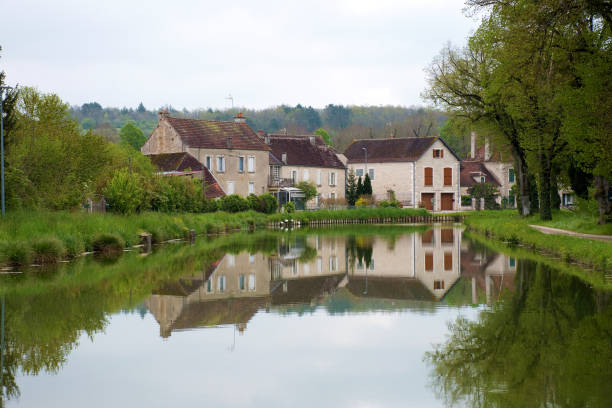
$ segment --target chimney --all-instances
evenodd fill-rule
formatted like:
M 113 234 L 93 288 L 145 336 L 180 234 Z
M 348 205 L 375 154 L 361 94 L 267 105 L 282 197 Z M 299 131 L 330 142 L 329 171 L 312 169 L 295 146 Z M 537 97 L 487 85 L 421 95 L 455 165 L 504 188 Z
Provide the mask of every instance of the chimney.
M 472 131 L 471 134 L 471 145 L 470 158 L 473 159 L 475 158 L 476 145 L 476 141 L 477 133 L 474 131 Z
M 485 147 L 484 156 L 484 160 L 487 161 L 490 159 L 491 155 L 490 151 L 489 136 L 485 137 Z
M 392 129 L 390 136 L 391 139 L 394 139 L 396 135 L 396 129 L 394 129 L 396 128 Z
M 315 145 L 315 136 L 309 136 L 309 140 L 312 145 Z
M 270 138 L 267 132 L 266 132 L 262 130 L 258 130 L 257 133 L 258 137 L 264 141 L 264 143 L 269 145 L 270 143 Z
M 167 110 L 163 109 L 159 111 L 158 116 L 159 120 L 166 119 L 169 117 L 169 114 Z
M 229 136 L 227 138 L 227 147 L 228 149 L 232 149 L 232 138 L 233 137 Z
M 287 154 L 288 153 L 284 152 L 282 154 L 281 162 L 282 160 L 283 164 L 287 164 Z
M 246 123 L 246 119 L 240 111 L 239 114 L 238 112 L 234 118 L 234 122 L 237 123 Z

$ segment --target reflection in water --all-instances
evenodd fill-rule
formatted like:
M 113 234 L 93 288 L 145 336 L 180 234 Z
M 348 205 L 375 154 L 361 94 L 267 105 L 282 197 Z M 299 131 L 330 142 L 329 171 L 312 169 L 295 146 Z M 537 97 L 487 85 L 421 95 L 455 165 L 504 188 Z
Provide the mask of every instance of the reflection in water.
M 306 233 L 237 235 L 199 244 L 165 248 L 146 257 L 125 256 L 113 265 L 80 262 L 54 274 L 43 291 L 37 277 L 22 277 L 26 290 L 6 298 L 4 345 L 0 367 L 0 408 L 4 399 L 19 397 L 21 376 L 61 372 L 84 332 L 92 340 L 104 331 L 117 313 L 135 313 L 143 317 L 149 311 L 159 326 L 159 336 L 166 339 L 179 332 L 225 326 L 252 337 L 265 326 L 262 314 L 280 315 L 307 324 L 301 316 L 315 316 L 321 311 L 334 318 L 356 317 L 385 321 L 379 312 L 412 311 L 433 321 L 442 319 L 444 310 L 455 310 L 454 318 L 464 305 L 488 305 L 476 322 L 461 317 L 452 327 L 450 340 L 426 356 L 433 373 L 432 384 L 437 394 L 449 404 L 465 402 L 473 406 L 604 406 L 610 399 L 612 352 L 612 311 L 609 293 L 595 291 L 578 280 L 535 263 L 501 254 L 463 238 L 461 229 L 437 226 L 421 233 L 387 228 L 379 234 L 359 232 L 311 234 Z M 268 326 L 267 336 L 276 336 L 275 326 Z M 181 344 L 176 335 L 166 345 Z M 418 332 L 420 327 L 410 327 L 406 330 Z M 365 370 L 376 372 L 375 364 Z M 430 339 L 423 339 L 429 348 Z

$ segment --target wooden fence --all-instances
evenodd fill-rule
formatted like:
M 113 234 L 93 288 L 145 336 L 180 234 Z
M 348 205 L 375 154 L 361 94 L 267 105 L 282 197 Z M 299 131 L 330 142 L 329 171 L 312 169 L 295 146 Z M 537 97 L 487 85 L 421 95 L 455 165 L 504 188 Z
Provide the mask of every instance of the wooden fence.
M 303 226 L 316 227 L 321 226 L 344 225 L 373 224 L 425 224 L 455 222 L 462 222 L 465 217 L 457 215 L 441 215 L 439 216 L 417 216 L 395 217 L 376 217 L 365 219 L 315 219 L 302 221 L 289 219 L 273 222 L 268 225 L 269 228 L 276 229 L 293 228 Z

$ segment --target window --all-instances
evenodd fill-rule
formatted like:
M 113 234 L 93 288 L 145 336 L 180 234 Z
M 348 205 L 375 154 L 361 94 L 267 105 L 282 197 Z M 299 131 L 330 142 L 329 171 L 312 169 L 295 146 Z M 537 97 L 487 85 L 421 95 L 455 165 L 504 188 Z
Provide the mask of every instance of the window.
M 248 284 L 249 290 L 250 291 L 255 291 L 256 286 L 255 275 L 256 274 L 249 274 Z
M 514 268 L 516 265 L 516 259 L 512 257 L 510 257 L 509 260 L 509 266 L 510 268 Z
M 212 277 L 208 279 L 206 285 L 206 291 L 207 293 L 211 293 L 213 292 Z
M 433 253 L 429 252 L 425 254 L 425 270 L 428 271 L 433 271 Z
M 374 267 L 374 259 L 371 259 L 370 262 L 369 268 L 372 272 L 375 268 Z
M 242 156 L 240 156 L 238 162 L 238 171 L 240 172 L 244 172 L 244 157 Z
M 434 281 L 434 290 L 443 290 L 444 288 L 444 282 L 443 280 L 441 281 Z
M 443 158 L 443 153 L 444 153 L 443 149 L 433 149 L 433 158 Z
M 364 169 L 356 169 L 356 177 L 363 177 L 364 175 Z
M 509 169 L 509 182 L 511 183 L 515 182 L 515 176 L 514 169 Z
M 485 181 L 485 177 L 483 176 L 481 176 L 480 181 L 480 183 L 484 183 Z
M 330 272 L 332 272 L 336 271 L 337 265 L 337 257 L 335 256 L 331 256 L 329 259 L 329 266 Z
M 368 170 L 370 180 L 374 180 L 374 169 L 369 169 L 369 172 Z
M 424 168 L 424 185 L 427 186 L 433 186 L 433 168 L 429 167 L 425 167 L 427 168 Z
M 330 199 L 334 199 L 336 198 L 336 194 L 335 192 L 331 192 L 330 195 Z
M 330 172 L 329 175 L 329 185 L 331 186 L 335 186 L 336 184 L 336 173 L 334 172 Z
M 434 230 L 432 229 L 429 230 L 421 234 L 421 241 L 422 245 L 427 245 L 425 244 L 433 245 L 434 243 Z
M 218 292 L 224 292 L 226 287 L 226 277 L 224 276 L 219 276 L 218 279 Z
M 309 170 L 304 170 L 303 173 L 303 180 L 308 181 L 309 179 Z
M 453 268 L 453 257 L 452 252 L 445 252 L 444 255 L 444 270 L 447 271 L 452 270 Z
M 293 181 L 293 183 L 297 183 L 297 172 L 298 171 L 295 170 L 291 171 L 291 177 Z
M 273 166 L 272 171 L 273 169 L 273 175 L 274 179 L 278 180 L 280 177 L 280 166 Z
M 250 173 L 254 173 L 255 171 L 255 156 L 250 156 L 249 155 L 247 164 L 248 172 Z
M 227 184 L 227 194 L 230 195 L 235 193 L 234 188 L 234 182 L 232 181 L 228 181 Z
M 248 193 L 250 194 L 254 194 L 255 192 L 255 186 L 254 188 L 255 183 L 253 182 L 249 182 L 248 185 Z
M 245 275 L 241 274 L 240 276 L 239 274 L 239 289 L 242 291 L 246 290 L 245 289 Z
M 317 259 L 317 271 L 320 275 L 322 272 L 322 259 L 323 258 L 319 257 Z
M 228 267 L 234 267 L 235 265 L 235 256 L 233 255 L 228 255 Z
M 217 169 L 218 172 L 225 172 L 225 158 L 222 156 L 218 156 Z
M 453 229 L 442 229 L 441 232 L 441 242 L 444 244 L 452 244 L 454 240 L 453 231 Z
M 206 168 L 210 170 L 211 168 L 211 160 L 212 160 L 211 156 L 206 156 L 205 162 L 206 164 L 205 163 Z
M 249 263 L 251 264 L 255 263 L 255 255 L 251 254 L 249 254 Z
M 444 186 L 452 186 L 452 168 L 444 168 Z
M 321 170 L 317 170 L 317 173 L 316 182 L 318 186 L 321 186 L 322 182 L 322 174 Z

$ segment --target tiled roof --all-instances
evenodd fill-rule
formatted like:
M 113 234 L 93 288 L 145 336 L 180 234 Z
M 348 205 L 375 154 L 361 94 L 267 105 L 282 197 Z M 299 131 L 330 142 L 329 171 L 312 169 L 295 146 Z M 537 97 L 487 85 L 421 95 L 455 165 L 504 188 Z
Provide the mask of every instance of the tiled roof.
M 163 172 L 169 173 L 174 172 L 180 173 L 189 170 L 196 172 L 201 170 L 207 187 L 205 194 L 206 198 L 218 198 L 226 195 L 214 177 L 206 167 L 201 164 L 198 160 L 188 153 L 184 152 L 180 152 L 178 153 L 169 153 L 153 155 L 148 155 L 154 165 Z
M 279 166 L 283 164 L 280 159 L 275 156 L 271 151 L 269 154 L 269 164 L 275 166 Z
M 461 187 L 469 187 L 473 185 L 479 183 L 473 179 L 472 174 L 475 173 L 479 173 L 485 176 L 485 182 L 498 186 L 502 186 L 501 185 L 498 180 L 490 173 L 486 167 L 483 162 L 477 161 L 461 161 L 460 179 L 460 183 Z
M 394 162 L 415 161 L 439 138 L 433 137 L 425 138 L 405 138 L 383 139 L 372 139 L 356 140 L 348 147 L 344 153 L 350 163 L 361 163 L 365 162 L 365 153 L 363 148 L 367 148 L 367 160 L 370 162 Z
M 286 164 L 290 165 L 294 165 L 318 167 L 345 168 L 344 164 L 338 157 L 333 149 L 325 145 L 319 137 L 313 137 L 313 143 L 309 137 L 297 136 L 292 137 L 283 135 L 279 136 L 270 135 L 270 146 L 274 155 L 277 159 L 282 159 L 283 153 L 286 153 Z
M 228 139 L 231 138 L 231 146 L 233 149 L 254 150 L 269 150 L 269 148 L 246 123 L 242 123 L 218 121 L 167 117 L 166 119 L 179 135 L 184 144 L 193 148 L 227 149 L 229 144 Z
M 198 171 L 202 170 L 203 166 L 198 160 L 188 153 L 184 152 L 180 152 L 178 153 L 169 153 L 149 155 L 152 163 L 159 169 L 164 172 L 170 172 L 177 171 L 181 172 L 189 169 L 193 171 Z
M 403 278 L 373 277 L 365 278 L 361 276 L 351 276 L 350 280 L 346 287 L 353 295 L 360 297 L 365 297 L 391 299 L 418 300 L 423 301 L 436 301 L 435 297 L 431 292 L 420 280 L 412 278 Z

